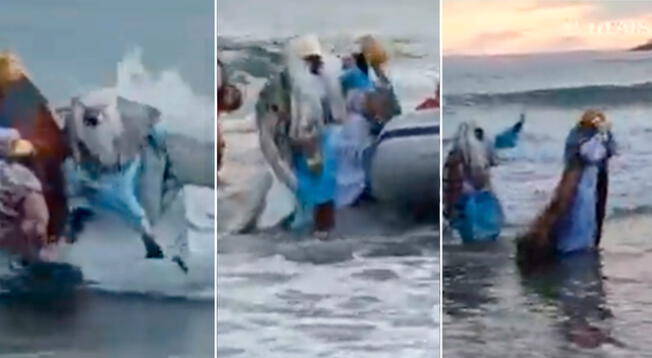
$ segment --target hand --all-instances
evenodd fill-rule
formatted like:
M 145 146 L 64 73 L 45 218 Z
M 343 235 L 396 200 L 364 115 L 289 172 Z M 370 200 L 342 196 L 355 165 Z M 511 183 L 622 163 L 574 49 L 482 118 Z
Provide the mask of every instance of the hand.
M 522 124 L 524 123 L 526 119 L 526 115 L 525 113 L 521 113 L 519 119 L 518 123 Z
M 609 140 L 608 132 L 599 129 L 599 134 L 598 134 L 603 143 L 603 144 L 607 145 L 606 144 Z
M 16 157 L 25 157 L 33 155 L 37 152 L 33 144 L 29 141 L 22 139 L 17 139 L 12 142 L 10 151 L 10 155 Z
M 596 124 L 596 128 L 601 132 L 603 133 L 607 133 L 611 131 L 611 123 L 605 120 L 606 121 L 600 121 Z

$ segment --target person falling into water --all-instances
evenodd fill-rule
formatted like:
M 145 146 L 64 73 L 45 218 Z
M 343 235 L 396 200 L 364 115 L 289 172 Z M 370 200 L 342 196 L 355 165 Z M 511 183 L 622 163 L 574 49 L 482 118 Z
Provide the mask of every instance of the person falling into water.
M 534 221 L 526 234 L 518 239 L 518 259 L 521 264 L 536 264 L 548 261 L 557 255 L 563 255 L 597 248 L 600 242 L 605 211 L 608 188 L 608 161 L 615 153 L 616 146 L 608 121 L 602 111 L 588 110 L 582 116 L 578 123 L 570 132 L 566 141 L 564 153 L 564 170 L 549 205 Z

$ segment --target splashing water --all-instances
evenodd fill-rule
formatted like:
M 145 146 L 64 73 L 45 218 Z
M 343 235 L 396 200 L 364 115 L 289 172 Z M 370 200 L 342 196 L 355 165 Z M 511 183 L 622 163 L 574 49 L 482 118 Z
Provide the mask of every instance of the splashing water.
M 158 74 L 150 72 L 143 64 L 142 59 L 143 51 L 139 47 L 126 54 L 127 55 L 117 64 L 117 76 L 116 89 L 118 94 L 132 100 L 148 104 L 158 108 L 163 114 L 164 123 L 169 131 L 186 135 L 207 142 L 214 140 L 214 101 L 211 97 L 199 95 L 193 91 L 176 70 L 171 69 L 165 70 Z

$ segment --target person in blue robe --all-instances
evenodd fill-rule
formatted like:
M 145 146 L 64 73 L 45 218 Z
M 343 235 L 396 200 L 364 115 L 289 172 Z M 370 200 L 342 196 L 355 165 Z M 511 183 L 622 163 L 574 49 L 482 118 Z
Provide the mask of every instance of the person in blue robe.
M 579 122 L 570 132 L 567 138 L 564 155 L 565 163 L 564 171 L 551 201 L 544 211 L 535 220 L 526 234 L 517 239 L 518 261 L 522 264 L 537 264 L 547 262 L 555 258 L 593 249 L 599 245 L 606 204 L 608 175 L 607 169 L 609 160 L 615 153 L 615 142 L 605 115 L 601 112 L 594 110 L 587 110 Z
M 504 214 L 499 201 L 492 188 L 490 177 L 490 167 L 497 165 L 495 150 L 510 148 L 516 145 L 525 120 L 523 114 L 519 122 L 497 135 L 493 141 L 487 139 L 484 130 L 473 122 L 465 122 L 460 125 L 453 147 L 449 153 L 444 166 L 444 216 L 466 243 L 474 242 L 493 241 L 500 235 L 504 221 Z

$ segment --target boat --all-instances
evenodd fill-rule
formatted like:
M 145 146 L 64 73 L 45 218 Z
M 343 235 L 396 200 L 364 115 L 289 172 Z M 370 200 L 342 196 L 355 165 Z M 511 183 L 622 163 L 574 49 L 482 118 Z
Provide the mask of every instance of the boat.
M 407 210 L 419 216 L 433 214 L 438 216 L 439 190 L 440 136 L 439 109 L 429 109 L 409 113 L 395 117 L 387 123 L 377 138 L 371 160 L 370 178 L 372 195 L 383 205 L 395 208 L 399 210 Z

